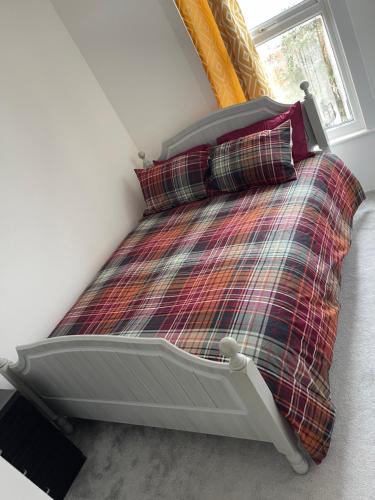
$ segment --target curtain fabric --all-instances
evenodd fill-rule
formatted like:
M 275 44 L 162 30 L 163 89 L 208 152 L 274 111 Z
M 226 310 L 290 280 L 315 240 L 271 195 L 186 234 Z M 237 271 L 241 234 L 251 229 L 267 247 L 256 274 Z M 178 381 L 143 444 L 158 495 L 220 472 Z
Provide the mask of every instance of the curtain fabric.
M 247 28 L 240 9 L 236 0 L 175 0 L 176 4 L 204 66 L 220 108 L 244 102 L 265 95 L 272 95 L 256 49 Z

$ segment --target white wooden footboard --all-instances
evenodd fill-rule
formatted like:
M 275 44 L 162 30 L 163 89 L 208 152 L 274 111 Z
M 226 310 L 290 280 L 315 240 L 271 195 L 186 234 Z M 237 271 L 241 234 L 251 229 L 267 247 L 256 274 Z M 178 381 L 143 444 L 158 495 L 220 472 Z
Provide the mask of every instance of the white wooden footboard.
M 252 360 L 238 353 L 239 347 L 235 340 L 228 337 L 222 341 L 220 346 L 222 353 L 230 358 L 229 364 L 207 361 L 183 351 L 163 339 L 152 339 L 106 336 L 71 336 L 54 338 L 38 343 L 18 348 L 19 360 L 15 365 L 0 359 L 0 371 L 22 392 L 40 406 L 45 413 L 66 431 L 70 430 L 68 423 L 60 415 L 98 420 L 159 427 L 271 442 L 288 460 L 297 473 L 307 473 L 308 465 L 297 445 L 297 440 L 288 425 L 278 412 L 271 393 Z

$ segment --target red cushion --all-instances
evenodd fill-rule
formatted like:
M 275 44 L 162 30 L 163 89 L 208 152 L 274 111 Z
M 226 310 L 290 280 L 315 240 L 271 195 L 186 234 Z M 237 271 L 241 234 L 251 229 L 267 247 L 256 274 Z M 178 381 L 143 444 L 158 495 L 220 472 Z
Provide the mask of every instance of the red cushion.
M 304 126 L 301 104 L 299 101 L 294 104 L 286 111 L 274 117 L 256 123 L 240 129 L 235 130 L 221 136 L 217 140 L 217 144 L 220 144 L 258 132 L 265 130 L 272 130 L 288 120 L 291 120 L 292 130 L 292 141 L 293 139 L 292 153 L 294 161 L 297 162 L 314 155 L 308 151 L 308 149 Z
M 212 146 L 209 144 L 202 144 L 189 149 L 183 152 L 177 154 L 173 156 L 167 160 L 153 160 L 153 164 L 155 165 L 159 165 L 166 162 L 176 158 L 180 156 L 195 152 L 201 152 L 199 151 L 205 152 L 211 149 Z

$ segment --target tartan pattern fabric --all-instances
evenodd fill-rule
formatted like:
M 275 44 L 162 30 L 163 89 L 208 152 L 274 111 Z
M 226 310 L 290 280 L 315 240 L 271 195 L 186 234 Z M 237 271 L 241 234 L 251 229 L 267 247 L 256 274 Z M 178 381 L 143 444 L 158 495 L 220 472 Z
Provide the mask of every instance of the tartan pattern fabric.
M 177 206 L 207 197 L 207 192 L 205 183 L 208 167 L 209 148 L 179 156 L 154 166 L 148 169 L 135 169 L 136 174 L 140 183 L 146 205 L 146 209 L 143 215 L 147 215 L 169 209 Z
M 221 144 L 213 148 L 210 161 L 211 169 L 210 186 L 223 192 L 232 192 L 241 190 L 251 186 L 257 186 L 282 183 L 296 178 L 292 153 L 292 141 L 291 122 L 289 120 L 272 130 L 266 130 Z
M 52 336 L 83 334 L 106 334 L 165 338 L 178 347 L 198 356 L 220 362 L 219 343 L 224 336 L 231 335 L 240 343 L 242 352 L 253 359 L 271 391 L 279 409 L 299 436 L 304 447 L 318 464 L 328 451 L 335 414 L 335 409 L 330 399 L 329 372 L 335 339 L 339 306 L 338 298 L 341 265 L 350 245 L 352 218 L 364 195 L 360 185 L 340 159 L 332 154 L 314 156 L 297 164 L 297 178 L 295 182 L 255 188 L 204 199 L 144 218 L 134 232 L 129 235 L 115 252 L 92 283 L 54 330 Z

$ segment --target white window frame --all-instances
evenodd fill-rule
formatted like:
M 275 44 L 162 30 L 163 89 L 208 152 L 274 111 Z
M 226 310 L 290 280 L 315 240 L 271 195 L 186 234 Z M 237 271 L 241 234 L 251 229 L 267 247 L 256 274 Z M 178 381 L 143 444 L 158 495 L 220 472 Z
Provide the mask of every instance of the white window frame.
M 327 0 L 305 0 L 270 19 L 251 30 L 251 34 L 255 45 L 259 45 L 319 15 L 321 15 L 328 35 L 347 96 L 349 100 L 353 117 L 352 121 L 326 130 L 328 137 L 330 141 L 335 141 L 349 135 L 355 134 L 366 128 L 365 122 L 348 63 L 341 41 L 332 11 Z

